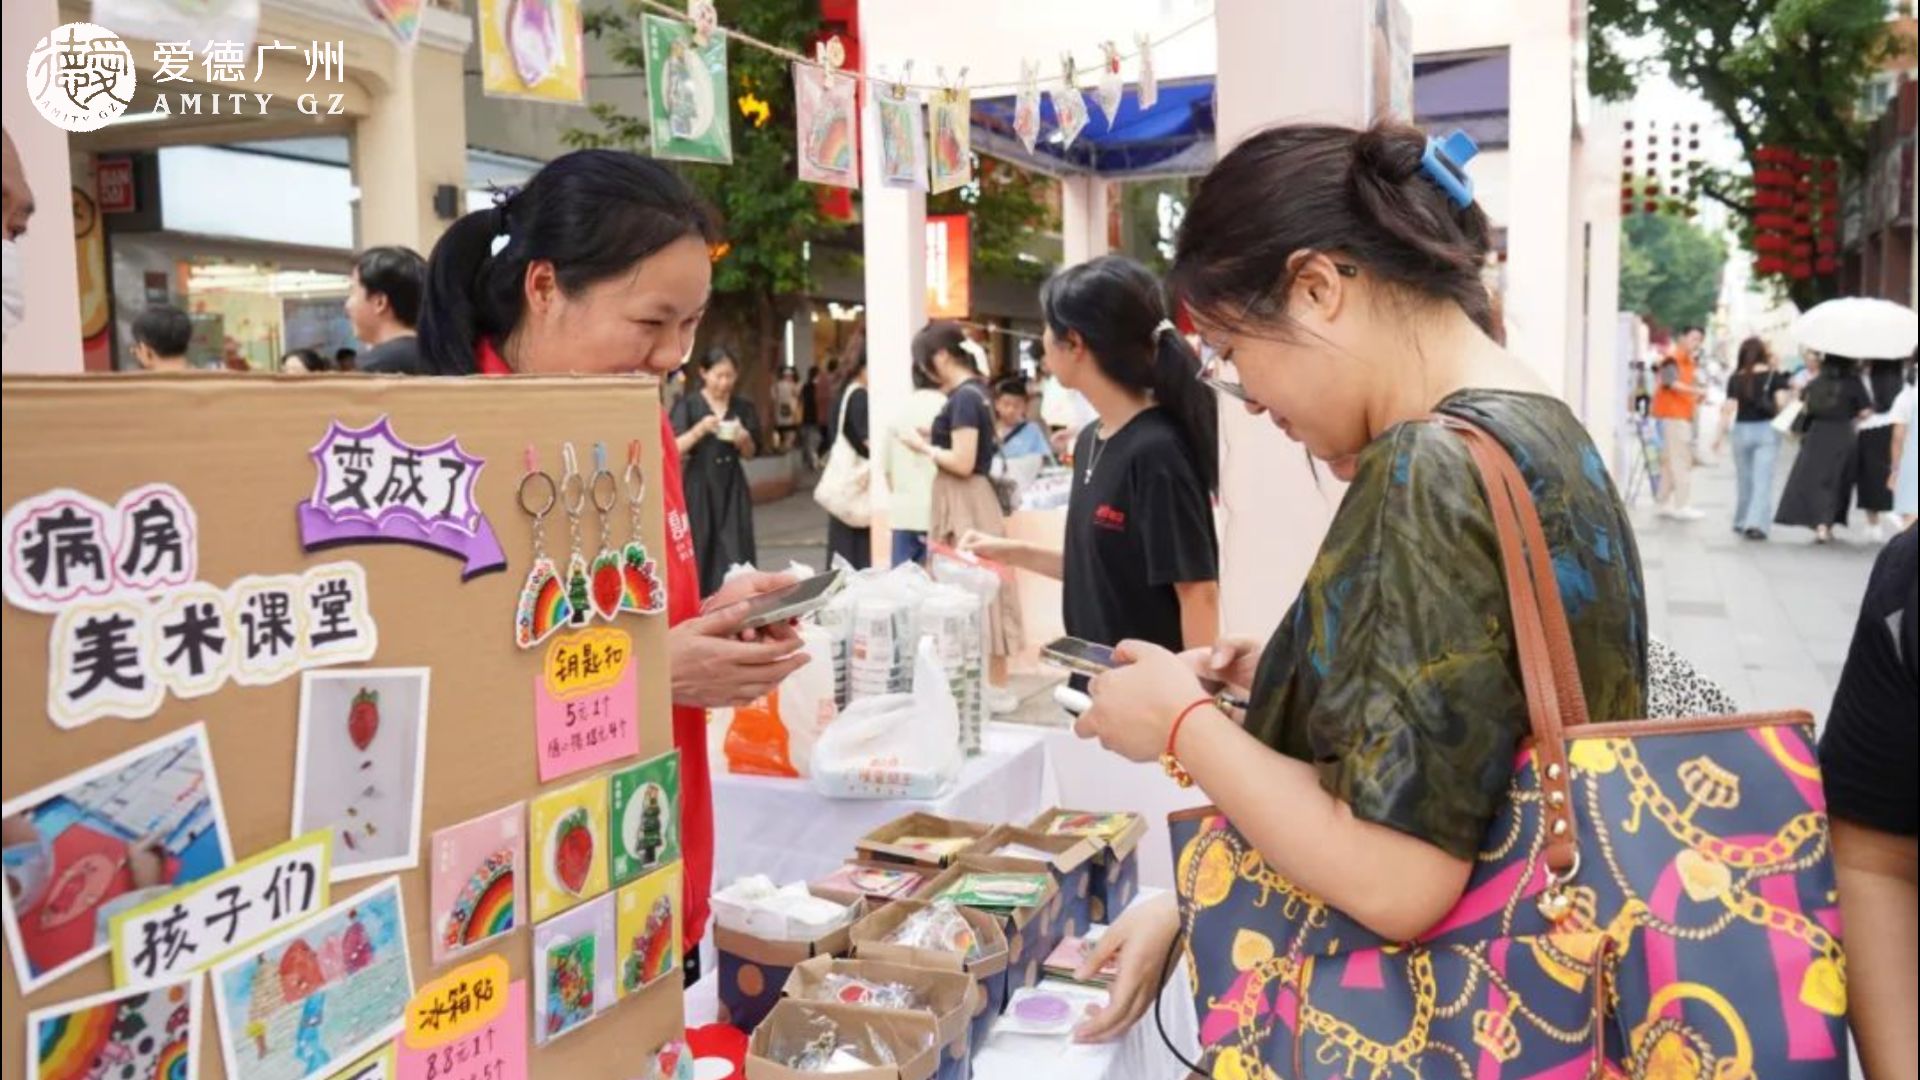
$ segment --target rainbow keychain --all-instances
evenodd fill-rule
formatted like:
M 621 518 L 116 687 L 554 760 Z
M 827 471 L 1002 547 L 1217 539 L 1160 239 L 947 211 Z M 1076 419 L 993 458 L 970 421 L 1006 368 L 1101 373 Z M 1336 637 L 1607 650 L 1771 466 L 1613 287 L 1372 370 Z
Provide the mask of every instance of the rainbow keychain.
M 570 608 L 572 626 L 583 626 L 591 621 L 593 610 L 587 560 L 584 554 L 581 526 L 581 520 L 588 496 L 586 481 L 580 473 L 573 445 L 569 442 L 563 444 L 564 473 L 560 489 L 560 497 L 569 521 L 571 546 L 566 583 L 566 592 Z
M 607 467 L 606 444 L 597 442 L 594 447 L 594 472 L 586 487 L 598 516 L 600 547 L 590 566 L 590 584 L 593 613 L 604 620 L 612 620 L 621 610 L 624 593 L 624 586 L 620 555 L 612 549 L 610 516 L 619 499 L 619 484 Z
M 646 491 L 646 478 L 641 465 L 641 443 L 634 439 L 629 445 L 624 480 L 630 514 L 630 538 L 621 553 L 623 587 L 620 612 L 642 615 L 660 615 L 667 607 L 666 590 L 657 565 L 644 544 L 642 515 Z
M 524 650 L 537 646 L 572 619 L 573 611 L 564 583 L 558 576 L 557 567 L 545 551 L 544 530 L 545 520 L 558 502 L 559 490 L 552 477 L 539 469 L 535 450 L 530 445 L 525 452 L 525 473 L 518 489 L 518 500 L 522 509 L 532 520 L 532 564 L 518 601 L 515 623 L 515 643 Z

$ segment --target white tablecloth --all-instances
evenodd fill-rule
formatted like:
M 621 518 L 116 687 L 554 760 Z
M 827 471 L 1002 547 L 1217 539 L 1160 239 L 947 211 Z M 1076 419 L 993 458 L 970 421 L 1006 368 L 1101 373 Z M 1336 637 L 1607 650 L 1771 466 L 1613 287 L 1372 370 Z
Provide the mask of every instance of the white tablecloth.
M 1044 731 L 1024 726 L 989 722 L 983 734 L 983 754 L 967 761 L 955 786 L 942 798 L 931 800 L 839 800 L 822 797 L 805 781 L 715 773 L 713 797 L 716 830 L 714 883 L 717 889 L 747 874 L 767 874 L 777 885 L 826 877 L 854 854 L 854 842 L 871 830 L 914 810 L 988 823 L 1027 823 L 1052 804 L 1054 793 L 1047 770 Z

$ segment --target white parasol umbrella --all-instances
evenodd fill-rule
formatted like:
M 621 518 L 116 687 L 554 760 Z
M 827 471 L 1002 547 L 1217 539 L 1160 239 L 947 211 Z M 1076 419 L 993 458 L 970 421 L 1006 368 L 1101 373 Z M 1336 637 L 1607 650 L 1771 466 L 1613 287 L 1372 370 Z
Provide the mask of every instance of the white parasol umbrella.
M 1822 302 L 1800 315 L 1794 323 L 1793 334 L 1800 346 L 1826 354 L 1859 359 L 1896 359 L 1911 356 L 1920 344 L 1920 315 L 1903 305 L 1888 300 L 1860 297 L 1847 297 Z

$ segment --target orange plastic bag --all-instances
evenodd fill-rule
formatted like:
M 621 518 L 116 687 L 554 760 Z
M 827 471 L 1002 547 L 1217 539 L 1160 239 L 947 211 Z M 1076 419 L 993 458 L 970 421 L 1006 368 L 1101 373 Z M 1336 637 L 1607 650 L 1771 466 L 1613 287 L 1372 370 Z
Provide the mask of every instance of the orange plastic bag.
M 790 760 L 788 730 L 780 718 L 779 693 L 776 689 L 760 699 L 735 710 L 723 744 L 729 773 L 796 778 L 800 775 Z

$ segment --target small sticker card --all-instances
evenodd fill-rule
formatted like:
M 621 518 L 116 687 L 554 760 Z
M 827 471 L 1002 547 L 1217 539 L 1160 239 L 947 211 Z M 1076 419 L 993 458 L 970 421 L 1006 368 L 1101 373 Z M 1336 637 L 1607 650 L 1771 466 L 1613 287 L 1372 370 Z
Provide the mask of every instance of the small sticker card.
M 608 782 L 601 776 L 536 796 L 529 804 L 530 911 L 533 922 L 541 922 L 606 892 L 609 886 L 608 849 Z
M 295 777 L 293 833 L 328 827 L 334 831 L 333 878 L 336 882 L 414 868 L 418 864 L 425 767 L 430 671 L 424 668 L 308 672 L 303 676 Z
M 590 1022 L 616 1000 L 614 973 L 616 962 L 614 897 L 608 894 L 535 927 L 533 952 L 535 1021 L 534 1042 L 541 1046 Z
M 486 462 L 462 450 L 456 437 L 449 437 L 434 445 L 414 445 L 398 437 L 385 416 L 368 426 L 354 429 L 335 420 L 310 454 L 318 471 L 313 493 L 297 510 L 302 544 L 310 551 L 350 543 L 394 541 L 432 548 L 464 560 L 464 578 L 506 567 L 506 556 L 476 499 L 476 481 Z
M 655 758 L 612 774 L 609 778 L 612 853 L 610 873 L 613 886 L 622 885 L 680 859 L 680 759 L 678 749 Z
M 534 677 L 538 773 L 544 783 L 639 753 L 638 696 L 635 656 L 632 638 L 624 629 L 598 627 L 559 635 L 548 644 L 541 672 Z
M 842 895 L 871 897 L 877 899 L 897 899 L 911 895 L 925 880 L 925 875 L 912 870 L 884 868 L 851 864 L 846 864 L 829 876 L 814 884 L 813 889 Z
M 629 884 L 616 892 L 618 947 L 618 997 L 634 994 L 678 970 L 683 960 L 682 931 L 682 869 L 677 862 Z
M 940 898 L 968 907 L 1004 909 L 1038 906 L 1043 900 L 1051 879 L 1048 874 L 992 873 L 966 873 L 941 894 Z
M 117 913 L 138 909 L 178 889 L 214 875 L 233 863 L 232 844 L 204 724 L 194 723 L 1 804 L 0 815 L 8 824 L 4 853 L 7 888 L 0 891 L 8 953 L 23 993 L 29 995 L 109 950 L 108 924 Z
M 200 980 L 192 977 L 142 989 L 121 989 L 35 1011 L 27 1017 L 28 1080 L 88 1080 L 92 1078 L 145 1077 L 163 1080 L 203 1076 L 200 1046 L 202 1007 Z
M 1077 812 L 1069 813 L 1063 812 L 1049 821 L 1047 831 L 1050 835 L 1073 835 L 1108 841 L 1120 836 L 1131 826 L 1135 819 L 1134 815 L 1124 812 L 1102 813 Z
M 529 1043 L 528 1020 L 528 984 L 525 979 L 505 983 L 503 972 L 495 982 L 491 1003 L 486 1008 L 474 1010 L 470 1015 L 485 1015 L 485 1019 L 435 1043 L 429 1048 L 416 1050 L 406 1038 L 397 1042 L 398 1080 L 525 1080 L 530 1075 L 527 1060 Z M 450 1009 L 458 1008 L 458 998 L 441 1002 Z M 425 995 L 416 995 L 416 1004 Z M 429 1002 L 429 1007 L 442 1003 Z
M 1045 960 L 1042 965 L 1043 973 L 1050 977 L 1079 983 L 1078 974 L 1081 967 L 1090 957 L 1097 942 L 1097 938 L 1068 937 L 1064 939 Z M 1118 975 L 1119 957 L 1115 953 L 1085 982 L 1102 987 L 1109 986 Z
M 883 78 L 871 83 L 871 97 L 877 117 L 882 156 L 882 178 L 888 186 L 924 191 L 928 189 L 928 146 L 925 117 L 920 100 L 904 83 L 910 72 L 910 66 L 900 82 L 890 82 Z
M 338 903 L 314 917 L 214 967 L 210 976 L 227 1076 L 234 1077 L 327 1077 L 401 1034 L 413 988 L 398 878 L 389 878 Z
M 973 180 L 973 160 L 971 146 L 971 126 L 970 95 L 965 86 L 956 84 L 936 92 L 929 106 L 931 181 L 931 192 L 939 193 L 965 186 Z
M 855 116 L 856 82 L 851 76 L 814 64 L 795 61 L 792 67 L 795 89 L 798 147 L 798 175 L 802 181 L 856 189 L 860 187 Z
M 726 38 L 718 34 L 700 35 L 694 25 L 648 13 L 642 20 L 649 98 L 651 152 L 656 158 L 726 164 L 732 162 Z
M 441 964 L 520 927 L 525 919 L 526 858 L 526 804 L 516 804 L 435 832 L 431 844 L 430 900 L 432 953 L 435 964 Z

